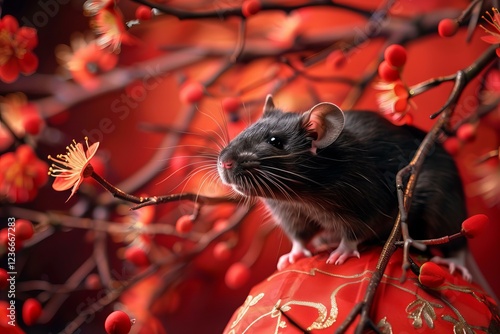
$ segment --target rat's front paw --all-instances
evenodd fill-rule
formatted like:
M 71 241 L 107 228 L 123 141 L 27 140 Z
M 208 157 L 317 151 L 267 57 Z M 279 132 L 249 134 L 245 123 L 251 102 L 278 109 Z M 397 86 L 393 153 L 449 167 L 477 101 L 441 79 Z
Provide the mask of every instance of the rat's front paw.
M 302 243 L 297 241 L 293 241 L 292 250 L 288 253 L 281 256 L 278 262 L 277 267 L 278 270 L 282 270 L 288 266 L 289 265 L 294 263 L 300 259 L 306 257 L 310 257 L 311 253 Z
M 452 274 L 457 270 L 461 272 L 462 274 L 463 279 L 467 281 L 467 282 L 471 282 L 472 280 L 472 276 L 470 272 L 465 266 L 461 264 L 459 260 L 452 258 L 443 258 L 438 256 L 435 256 L 429 260 L 434 263 L 447 266 L 449 270 L 450 274 Z
M 358 241 L 352 241 L 342 238 L 342 239 L 339 245 L 335 250 L 331 252 L 329 257 L 326 262 L 330 264 L 340 265 L 344 263 L 347 259 L 351 257 L 355 257 L 360 258 L 360 254 L 358 250 L 357 251 L 357 247 Z

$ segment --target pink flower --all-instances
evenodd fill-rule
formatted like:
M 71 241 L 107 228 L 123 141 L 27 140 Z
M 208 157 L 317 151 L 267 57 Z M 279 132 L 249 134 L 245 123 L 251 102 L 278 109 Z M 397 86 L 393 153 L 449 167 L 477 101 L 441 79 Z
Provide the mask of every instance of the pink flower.
M 95 154 L 99 146 L 99 141 L 89 146 L 87 137 L 86 136 L 85 141 L 87 148 L 86 152 L 82 143 L 77 143 L 74 140 L 72 145 L 67 147 L 67 153 L 58 155 L 56 158 L 50 156 L 47 158 L 55 162 L 49 169 L 49 174 L 56 178 L 52 186 L 55 191 L 63 191 L 72 188 L 72 191 L 67 201 L 72 197 L 83 181 L 83 179 L 91 175 L 93 171 L 93 168 L 90 161 Z
M 491 44 L 500 44 L 500 14 L 497 8 L 492 8 L 493 14 L 486 12 L 489 18 L 483 16 L 483 18 L 491 27 L 492 25 L 493 30 L 489 30 L 482 25 L 480 25 L 484 30 L 485 32 L 491 34 L 488 36 L 483 36 L 482 39 L 484 41 Z M 497 54 L 500 58 L 500 48 L 497 48 L 496 51 Z
M 99 83 L 98 74 L 112 70 L 116 66 L 118 59 L 117 55 L 102 48 L 97 44 L 97 41 L 87 41 L 82 35 L 76 34 L 71 41 L 71 47 L 66 45 L 59 45 L 56 49 L 56 55 L 63 67 L 69 71 L 75 81 L 79 83 L 84 87 L 90 90 L 96 87 Z
M 23 203 L 33 200 L 36 196 L 39 188 L 43 186 L 47 180 L 47 164 L 37 158 L 32 148 L 27 145 L 20 145 L 15 152 L 9 152 L 0 156 L 0 169 L 3 173 L 0 173 L 0 194 L 4 195 L 11 201 L 17 203 Z
M 407 118 L 407 113 L 410 108 L 410 95 L 408 89 L 401 80 L 399 80 L 392 82 L 381 82 L 375 86 L 376 89 L 384 91 L 384 92 L 378 95 L 377 100 L 380 108 L 383 113 L 390 115 L 393 121 L 399 123 L 404 123 Z
M 38 42 L 37 36 L 37 32 L 34 28 L 24 27 L 20 28 L 16 19 L 9 15 L 5 15 L 0 21 L 0 80 L 10 83 L 16 80 L 20 73 L 27 75 L 34 73 L 38 65 L 38 59 L 32 51 Z

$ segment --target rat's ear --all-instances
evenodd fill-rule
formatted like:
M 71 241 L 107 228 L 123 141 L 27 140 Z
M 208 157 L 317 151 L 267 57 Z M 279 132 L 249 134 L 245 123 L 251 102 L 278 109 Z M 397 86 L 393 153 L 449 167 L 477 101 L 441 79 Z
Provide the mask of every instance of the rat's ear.
M 275 104 L 274 106 L 273 98 L 271 94 L 268 94 L 266 97 L 265 103 L 263 109 L 263 116 L 266 116 L 267 113 L 272 110 L 275 109 Z
M 326 147 L 333 143 L 338 137 L 342 131 L 344 126 L 344 113 L 339 107 L 334 104 L 325 102 L 316 105 L 303 114 L 303 124 L 311 134 L 313 134 L 314 139 L 312 145 L 313 153 L 317 149 L 321 149 Z

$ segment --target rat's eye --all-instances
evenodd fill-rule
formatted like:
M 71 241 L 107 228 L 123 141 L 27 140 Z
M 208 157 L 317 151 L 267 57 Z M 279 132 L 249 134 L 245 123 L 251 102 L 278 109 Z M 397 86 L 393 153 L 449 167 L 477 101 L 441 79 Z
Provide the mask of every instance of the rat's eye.
M 283 149 L 283 144 L 280 138 L 275 136 L 272 136 L 267 140 L 267 144 L 268 143 L 275 147 L 279 149 Z

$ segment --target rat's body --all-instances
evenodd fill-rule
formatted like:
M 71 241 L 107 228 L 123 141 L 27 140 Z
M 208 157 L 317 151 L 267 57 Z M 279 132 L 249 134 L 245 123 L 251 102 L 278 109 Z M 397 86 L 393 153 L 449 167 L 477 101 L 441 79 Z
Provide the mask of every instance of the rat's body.
M 424 136 L 424 132 L 408 126 L 395 126 L 377 114 L 368 112 L 350 112 L 343 115 L 339 108 L 329 103 L 319 104 L 304 114 L 286 113 L 275 108 L 269 96 L 263 117 L 239 135 L 219 154 L 219 172 L 224 183 L 232 186 L 234 190 L 243 195 L 262 198 L 293 243 L 292 251 L 281 258 L 278 267 L 282 268 L 299 258 L 309 254 L 306 245 L 318 234 L 331 243 L 339 246 L 330 255 L 328 262 L 339 264 L 352 256 L 359 256 L 357 245 L 362 242 L 379 242 L 385 240 L 393 225 L 397 212 L 397 199 L 395 183 L 395 176 L 400 169 L 408 164 Z M 437 145 L 427 157 L 418 179 L 409 215 L 410 235 L 415 239 L 435 238 L 459 232 L 466 215 L 462 186 L 455 163 L 442 147 Z

